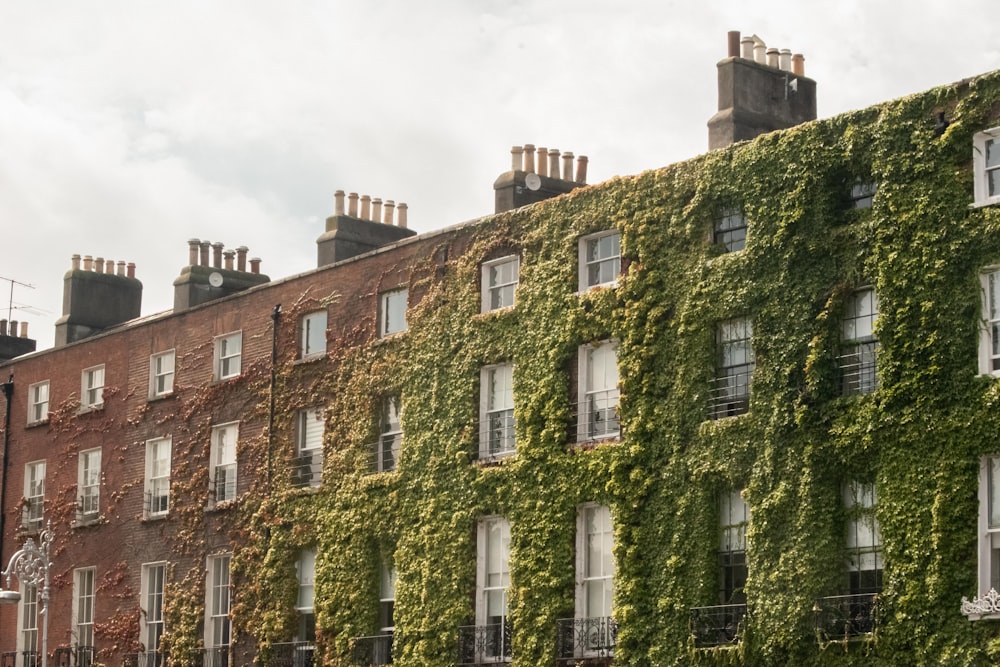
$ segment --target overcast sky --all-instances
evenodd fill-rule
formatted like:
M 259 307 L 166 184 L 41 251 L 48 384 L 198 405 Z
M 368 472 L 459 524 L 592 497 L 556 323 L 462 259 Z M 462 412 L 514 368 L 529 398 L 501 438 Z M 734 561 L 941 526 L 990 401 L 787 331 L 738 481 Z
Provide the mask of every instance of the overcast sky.
M 75 252 L 135 263 L 144 288 L 143 315 L 172 308 L 172 281 L 188 261 L 187 238 L 248 246 L 272 280 L 315 268 L 317 239 L 334 207 L 333 192 L 340 189 L 408 203 L 410 228 L 429 231 L 493 213 L 493 180 L 510 166 L 510 146 L 531 143 L 589 156 L 588 183 L 689 159 L 707 150 L 707 121 L 717 109 L 716 63 L 726 56 L 726 31 L 756 33 L 769 45 L 805 54 L 806 75 L 817 80 L 820 118 L 1000 68 L 1000 41 L 996 35 L 996 0 L 675 1 L 667 0 L 354 0 L 259 2 L 246 0 L 61 2 L 0 0 L 0 275 L 35 287 L 14 286 L 14 320 L 27 321 L 40 349 L 49 347 L 62 306 L 62 278 Z M 6 318 L 10 284 L 0 280 L 0 318 Z

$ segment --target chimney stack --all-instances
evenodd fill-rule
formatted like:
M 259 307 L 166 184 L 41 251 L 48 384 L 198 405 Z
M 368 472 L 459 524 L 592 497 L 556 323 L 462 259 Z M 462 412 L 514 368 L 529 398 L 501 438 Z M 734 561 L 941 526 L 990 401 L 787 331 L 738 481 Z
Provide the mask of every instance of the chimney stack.
M 764 41 L 756 35 L 740 38 L 739 31 L 730 31 L 727 36 L 728 57 L 718 63 L 718 112 L 708 121 L 710 150 L 724 147 L 736 142 L 751 139 L 761 134 L 794 126 L 816 119 L 816 82 L 804 76 L 804 57 L 800 54 L 792 55 L 789 49 L 768 48 Z
M 336 190 L 334 215 L 326 219 L 325 231 L 317 240 L 317 266 L 321 267 L 366 253 L 386 245 L 415 235 L 414 231 L 407 229 L 407 206 L 404 202 L 397 203 L 391 199 L 384 200 L 366 195 L 361 196 L 360 215 L 357 204 L 360 195 L 353 192 L 349 193 L 346 215 L 344 211 L 344 190 Z
M 248 248 L 241 246 L 233 250 L 224 250 L 224 243 L 195 239 L 190 239 L 189 243 L 188 266 L 182 268 L 179 276 L 174 281 L 174 311 L 180 311 L 233 294 L 270 281 L 268 277 L 259 273 L 260 259 L 255 258 L 251 260 L 251 271 L 246 269 Z M 233 268 L 235 258 L 238 267 Z
M 573 174 L 574 154 L 569 151 L 562 153 L 556 148 L 538 147 L 537 152 L 537 169 L 535 156 L 536 150 L 534 144 L 526 144 L 522 146 L 513 146 L 511 150 L 511 170 L 500 175 L 494 183 L 496 213 L 514 209 L 566 193 L 585 184 L 588 158 L 582 155 L 576 158 L 576 172 L 575 179 Z
M 54 346 L 59 347 L 77 341 L 140 316 L 142 285 L 134 276 L 134 264 L 119 261 L 115 273 L 116 261 L 99 257 L 95 261 L 91 255 L 83 256 L 83 268 L 80 268 L 80 255 L 72 255 L 71 268 L 64 276 L 63 316 L 57 319 Z
M 0 362 L 9 360 L 22 355 L 36 351 L 36 341 L 28 338 L 28 322 L 11 321 L 8 328 L 8 321 L 0 318 Z

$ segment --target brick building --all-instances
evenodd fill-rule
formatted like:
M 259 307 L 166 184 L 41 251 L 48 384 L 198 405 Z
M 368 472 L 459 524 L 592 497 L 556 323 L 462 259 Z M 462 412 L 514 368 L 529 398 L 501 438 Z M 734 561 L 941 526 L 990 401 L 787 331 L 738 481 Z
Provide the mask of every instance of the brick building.
M 815 121 L 815 85 L 790 55 L 731 34 L 729 56 L 719 64 L 719 113 L 709 122 L 711 152 L 687 162 L 586 187 L 586 158 L 534 146 L 514 147 L 511 168 L 496 180 L 496 214 L 432 233 L 413 235 L 403 205 L 336 193 L 334 213 L 318 241 L 317 269 L 271 281 L 246 251 L 192 239 L 170 312 L 139 318 L 140 285 L 132 266 L 74 257 L 54 349 L 33 352 L 16 326 L 0 338 L 5 394 L 2 557 L 52 527 L 47 653 L 57 665 L 128 665 L 513 664 L 936 664 L 961 654 L 966 663 L 989 664 L 1000 615 L 992 507 L 997 464 L 995 284 L 1000 262 L 1000 72 L 830 119 Z M 19 605 L 0 607 L 2 667 L 39 664 L 41 592 L 21 585 Z

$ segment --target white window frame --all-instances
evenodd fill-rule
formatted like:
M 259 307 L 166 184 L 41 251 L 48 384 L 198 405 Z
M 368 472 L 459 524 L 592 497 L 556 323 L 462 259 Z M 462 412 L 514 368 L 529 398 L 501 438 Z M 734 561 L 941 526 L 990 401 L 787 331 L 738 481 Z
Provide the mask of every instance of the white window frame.
M 579 285 L 579 292 L 583 292 L 596 287 L 610 287 L 615 285 L 621 272 L 620 231 L 612 229 L 580 237 L 578 249 Z M 592 260 L 591 255 L 591 248 L 600 249 L 602 240 L 614 237 L 613 246 L 617 247 L 617 254 L 598 255 Z M 597 278 L 591 278 L 591 268 L 597 268 Z M 590 244 L 597 244 L 596 247 Z
M 94 647 L 94 626 L 96 591 L 96 567 L 90 567 L 78 568 L 74 569 L 73 588 L 73 602 L 71 624 L 73 631 L 74 643 L 79 647 Z
M 81 409 L 86 410 L 100 409 L 103 405 L 103 391 L 105 384 L 105 365 L 102 364 L 84 369 L 81 374 L 81 392 L 80 399 Z
M 617 358 L 618 342 L 613 340 L 605 340 L 581 346 L 578 351 L 578 369 L 577 442 L 591 442 L 619 438 L 621 431 L 620 418 L 618 414 L 620 399 L 618 364 Z M 610 367 L 603 359 L 603 374 L 594 359 L 611 353 L 615 363 Z M 609 373 L 612 367 L 614 371 L 613 379 Z
M 172 439 L 168 437 L 150 439 L 146 441 L 145 493 L 147 498 L 145 518 L 150 518 L 164 516 L 169 512 L 172 457 Z M 166 456 L 161 456 L 165 450 Z
M 204 628 L 204 646 L 208 649 L 228 649 L 232 641 L 232 630 L 230 617 L 232 596 L 231 577 L 231 553 L 208 556 L 206 564 L 206 590 Z
M 612 618 L 614 589 L 615 563 L 613 554 L 614 542 L 614 530 L 613 517 L 608 506 L 588 502 L 578 508 L 577 517 L 576 560 L 577 585 L 576 592 L 575 617 L 579 619 L 608 619 Z M 601 614 L 593 614 L 594 609 L 590 606 L 590 591 L 600 587 L 602 602 Z M 595 554 L 600 555 L 601 561 L 598 565 L 592 561 Z M 591 532 L 592 527 L 598 528 L 597 532 Z
M 383 398 L 380 405 L 379 428 L 379 439 L 376 446 L 375 459 L 375 472 L 383 472 L 392 471 L 398 468 L 402 442 L 402 413 L 403 409 L 400 394 L 392 394 Z
M 478 524 L 476 620 L 476 626 L 490 625 L 491 618 L 499 618 L 502 624 L 506 619 L 508 612 L 508 598 L 510 583 L 510 525 L 506 518 L 498 516 L 483 517 Z M 495 602 L 498 595 L 502 613 L 490 617 L 490 597 Z
M 512 308 L 516 301 L 516 291 L 519 280 L 519 271 L 520 259 L 518 255 L 510 255 L 483 262 L 481 270 L 481 313 Z
M 748 236 L 748 221 L 743 208 L 723 208 L 717 215 L 713 223 L 712 241 L 727 253 L 739 252 L 745 249 Z
M 300 320 L 299 355 L 301 359 L 315 358 L 324 355 L 327 350 L 327 336 L 328 312 L 324 309 L 305 314 Z
M 867 394 L 874 392 L 878 386 L 877 365 L 877 347 L 878 343 L 875 333 L 875 328 L 879 313 L 879 296 L 873 287 L 863 287 L 852 292 L 846 300 L 843 318 L 841 324 L 841 354 L 838 360 L 840 364 L 842 388 L 843 395 Z
M 36 530 L 41 529 L 44 521 L 44 510 L 46 471 L 46 460 L 39 460 L 26 463 L 24 479 L 24 509 L 22 525 L 26 530 Z
M 749 411 L 753 375 L 755 370 L 756 362 L 753 344 L 753 321 L 748 317 L 738 317 L 719 322 L 716 327 L 716 376 L 712 384 L 709 396 L 710 404 L 709 415 L 711 419 L 717 419 L 744 414 Z
M 50 391 L 50 384 L 49 379 L 29 385 L 28 391 L 28 425 L 42 423 L 48 420 Z
M 102 455 L 101 447 L 80 451 L 78 458 L 78 520 L 82 522 L 96 520 L 100 513 L 100 494 Z
M 295 434 L 295 460 L 292 473 L 294 486 L 303 487 L 309 486 L 317 487 L 321 484 L 323 453 L 323 442 L 325 435 L 325 421 L 323 409 L 318 407 L 314 407 L 300 410 L 296 413 Z M 295 480 L 308 480 L 308 483 L 300 483 Z
M 847 568 L 849 572 L 879 572 L 883 571 L 882 542 L 879 524 L 876 514 L 878 499 L 874 483 L 852 480 L 843 485 L 842 491 L 844 507 L 847 514 L 846 528 Z M 874 591 L 847 591 L 852 594 L 881 593 L 881 574 L 873 575 L 877 582 Z
M 395 568 L 388 564 L 383 563 L 380 569 L 379 627 L 380 633 L 391 634 L 394 630 L 394 616 L 395 590 L 397 578 L 397 573 Z
M 973 206 L 978 207 L 1000 203 L 1000 185 L 994 194 L 989 194 L 989 179 L 992 174 L 1000 174 L 1000 164 L 989 166 L 987 162 L 987 149 L 991 146 L 1000 155 L 1000 127 L 996 127 L 976 133 L 973 138 L 974 197 Z
M 162 561 L 141 564 L 141 577 L 140 606 L 142 612 L 140 616 L 140 642 L 145 648 L 145 654 L 158 654 L 160 650 L 160 642 L 165 630 L 163 613 L 167 573 L 167 561 Z
M 17 625 L 16 646 L 18 653 L 22 655 L 27 651 L 32 651 L 39 655 L 38 643 L 39 633 L 38 621 L 39 609 L 39 591 L 37 586 L 30 586 L 21 582 L 20 587 L 21 598 L 17 608 Z M 40 660 L 36 659 L 36 664 L 40 664 Z
M 742 586 L 729 591 L 725 577 L 725 569 L 730 568 L 734 569 L 740 566 L 735 565 L 731 559 L 734 555 L 741 554 L 743 558 L 742 566 L 745 574 L 749 571 L 746 561 L 747 533 L 751 519 L 750 505 L 745 501 L 742 490 L 731 489 L 722 493 L 719 505 L 720 549 L 720 571 L 719 592 L 721 604 L 743 603 L 739 598 L 745 599 L 745 592 Z
M 210 455 L 210 492 L 215 502 L 220 503 L 235 499 L 237 494 L 237 452 L 239 433 L 239 420 L 228 423 L 213 425 L 211 432 Z
M 213 370 L 216 381 L 220 381 L 240 376 L 242 369 L 242 330 L 216 337 L 214 343 L 214 359 Z
M 300 618 L 297 641 L 309 641 L 305 635 L 309 633 L 309 627 L 315 623 L 315 578 L 317 551 L 314 547 L 300 551 L 296 566 L 296 576 L 298 584 L 296 604 L 296 609 Z
M 514 390 L 513 385 L 514 365 L 510 362 L 482 367 L 481 371 L 480 386 L 480 459 L 491 459 L 507 456 L 516 453 L 514 410 Z
M 378 319 L 378 337 L 383 338 L 405 331 L 409 328 L 406 318 L 408 303 L 408 288 L 404 287 L 397 289 L 389 290 L 379 294 Z
M 150 380 L 149 393 L 149 398 L 156 398 L 170 395 L 173 391 L 176 358 L 175 350 L 169 350 L 151 355 L 149 376 Z
M 993 265 L 984 268 L 980 274 L 981 305 L 979 345 L 978 350 L 978 362 L 980 374 L 996 377 L 1000 377 L 1000 265 Z

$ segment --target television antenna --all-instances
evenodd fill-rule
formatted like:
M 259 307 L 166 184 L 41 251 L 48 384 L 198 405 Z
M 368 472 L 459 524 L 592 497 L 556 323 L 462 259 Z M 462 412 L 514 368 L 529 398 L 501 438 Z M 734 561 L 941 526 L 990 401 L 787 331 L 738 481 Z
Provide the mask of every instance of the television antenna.
M 0 280 L 6 281 L 10 283 L 9 299 L 8 306 L 8 313 L 7 320 L 11 322 L 13 311 L 15 308 L 13 298 L 14 285 L 18 285 L 32 289 L 35 289 L 35 286 L 6 277 L 0 276 Z M 40 312 L 28 306 L 21 305 L 19 304 L 16 308 L 24 310 L 33 314 L 41 314 Z

